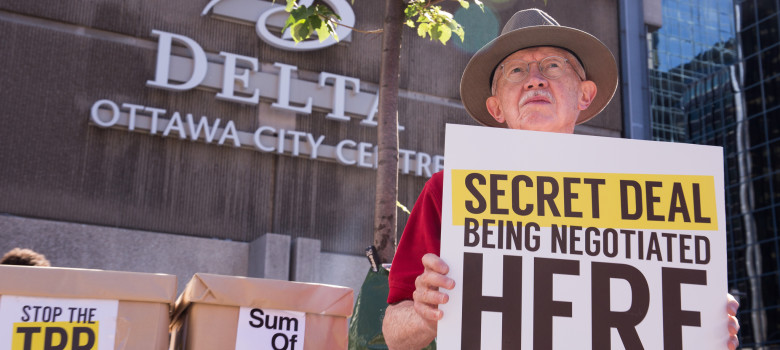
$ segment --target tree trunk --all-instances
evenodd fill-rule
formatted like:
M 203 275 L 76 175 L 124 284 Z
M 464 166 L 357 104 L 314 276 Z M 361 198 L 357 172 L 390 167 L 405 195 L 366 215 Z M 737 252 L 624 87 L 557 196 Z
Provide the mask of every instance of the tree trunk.
M 391 261 L 394 253 L 396 244 L 397 222 L 398 148 L 398 95 L 400 68 L 400 55 L 405 3 L 401 0 L 386 0 L 386 9 L 383 30 L 380 83 L 378 113 L 378 160 L 374 222 L 374 244 L 378 251 L 381 262 L 386 263 Z

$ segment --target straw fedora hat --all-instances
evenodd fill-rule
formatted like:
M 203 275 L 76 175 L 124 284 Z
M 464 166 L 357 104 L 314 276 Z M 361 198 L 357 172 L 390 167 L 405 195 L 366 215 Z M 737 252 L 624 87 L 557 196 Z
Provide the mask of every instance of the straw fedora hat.
M 612 98 L 617 87 L 618 73 L 616 61 L 610 50 L 598 39 L 589 33 L 573 28 L 562 26 L 548 14 L 538 9 L 527 9 L 515 13 L 504 27 L 501 34 L 483 47 L 471 58 L 464 71 L 460 86 L 461 99 L 469 115 L 484 126 L 507 127 L 506 123 L 499 123 L 491 116 L 486 107 L 486 99 L 491 96 L 491 78 L 495 69 L 507 56 L 521 49 L 540 46 L 550 46 L 563 48 L 573 53 L 580 61 L 585 69 L 586 79 L 594 82 L 597 87 L 597 95 L 589 107 L 579 114 L 577 125 L 586 122 L 602 111 Z

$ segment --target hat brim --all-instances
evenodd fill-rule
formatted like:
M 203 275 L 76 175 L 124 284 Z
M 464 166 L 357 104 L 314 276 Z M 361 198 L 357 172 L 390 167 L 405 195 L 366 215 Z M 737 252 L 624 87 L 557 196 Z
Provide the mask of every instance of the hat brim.
M 576 124 L 585 123 L 603 110 L 612 98 L 617 88 L 618 76 L 616 61 L 610 50 L 597 38 L 583 31 L 573 28 L 561 26 L 540 25 L 518 29 L 502 35 L 488 43 L 473 56 L 465 68 L 460 85 L 461 99 L 469 115 L 482 125 L 496 127 L 507 127 L 506 123 L 499 123 L 489 113 L 486 106 L 486 100 L 492 95 L 490 78 L 498 64 L 509 55 L 521 49 L 539 46 L 550 46 L 564 48 L 576 54 L 584 66 L 587 80 L 593 81 L 597 87 L 596 97 L 589 107 L 580 113 Z

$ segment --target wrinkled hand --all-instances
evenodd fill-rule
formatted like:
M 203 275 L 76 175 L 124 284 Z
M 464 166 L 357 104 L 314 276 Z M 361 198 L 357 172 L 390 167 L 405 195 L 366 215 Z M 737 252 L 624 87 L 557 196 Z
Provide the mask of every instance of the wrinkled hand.
M 429 328 L 436 331 L 436 322 L 443 317 L 443 312 L 438 309 L 438 305 L 446 303 L 449 299 L 448 295 L 439 291 L 439 287 L 450 290 L 454 288 L 455 281 L 445 275 L 449 272 L 449 267 L 441 258 L 434 254 L 429 253 L 423 256 L 422 261 L 424 268 L 424 272 L 415 279 L 415 290 L 413 294 L 414 306 L 415 312 L 423 318 L 426 322 Z
M 729 317 L 729 322 L 728 326 L 729 330 L 729 341 L 728 346 L 730 350 L 734 350 L 739 346 L 739 341 L 737 335 L 740 327 L 738 321 L 736 317 L 737 309 L 739 308 L 739 304 L 731 294 L 728 294 L 727 310 Z

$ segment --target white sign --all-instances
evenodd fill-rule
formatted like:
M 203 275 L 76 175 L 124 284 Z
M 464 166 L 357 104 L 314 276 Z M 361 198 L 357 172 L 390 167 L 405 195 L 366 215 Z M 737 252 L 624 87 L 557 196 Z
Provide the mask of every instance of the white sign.
M 57 349 L 80 350 L 114 350 L 118 301 L 114 300 L 72 299 L 1 295 L 0 300 L 0 350 L 24 350 Z
M 456 285 L 443 309 L 444 317 L 438 324 L 438 347 L 447 349 L 726 349 L 728 337 L 725 220 L 722 148 L 716 147 L 489 128 L 448 125 L 446 132 L 441 256 L 448 265 Z
M 236 340 L 236 350 L 251 350 L 262 349 L 285 350 L 304 350 L 305 312 L 241 307 L 239 317 Z

